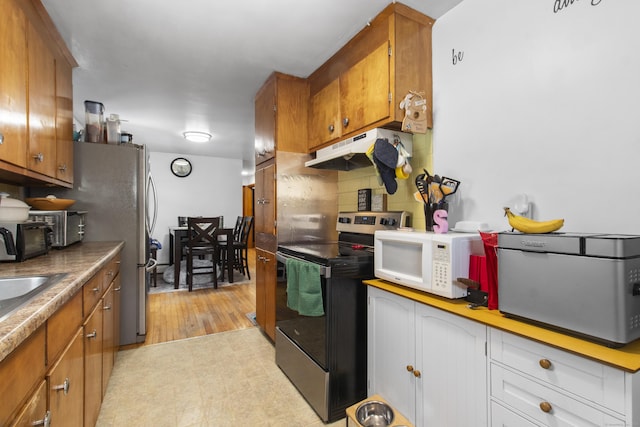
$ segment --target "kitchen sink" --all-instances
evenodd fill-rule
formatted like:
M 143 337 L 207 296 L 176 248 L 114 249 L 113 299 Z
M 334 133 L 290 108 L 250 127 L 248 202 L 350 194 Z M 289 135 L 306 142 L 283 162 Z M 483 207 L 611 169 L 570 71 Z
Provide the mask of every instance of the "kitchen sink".
M 13 312 L 24 305 L 39 294 L 57 283 L 67 275 L 67 273 L 61 273 L 57 274 L 29 276 L 23 276 L 0 278 L 0 322 L 9 317 Z

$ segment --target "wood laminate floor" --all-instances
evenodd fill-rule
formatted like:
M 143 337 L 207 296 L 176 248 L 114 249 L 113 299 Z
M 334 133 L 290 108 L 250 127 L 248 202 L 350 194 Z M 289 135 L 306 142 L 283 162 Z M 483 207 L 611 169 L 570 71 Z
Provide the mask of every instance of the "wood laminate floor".
M 202 336 L 215 333 L 243 329 L 254 326 L 247 316 L 248 313 L 255 313 L 255 249 L 249 249 L 248 254 L 251 279 L 248 283 L 224 286 L 217 289 L 209 288 L 195 290 L 191 292 L 184 291 L 149 294 L 149 310 L 147 334 L 146 339 L 143 345 L 148 345 L 177 340 Z M 157 280 L 163 280 L 160 275 Z

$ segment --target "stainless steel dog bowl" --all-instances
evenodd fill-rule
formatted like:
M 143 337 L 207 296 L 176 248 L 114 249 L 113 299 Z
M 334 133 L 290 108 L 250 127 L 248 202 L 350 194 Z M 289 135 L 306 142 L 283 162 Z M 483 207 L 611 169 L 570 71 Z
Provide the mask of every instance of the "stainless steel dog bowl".
M 385 427 L 390 425 L 393 421 L 394 417 L 394 413 L 390 406 L 385 403 L 378 401 L 368 401 L 357 407 L 356 414 L 357 421 L 364 427 Z

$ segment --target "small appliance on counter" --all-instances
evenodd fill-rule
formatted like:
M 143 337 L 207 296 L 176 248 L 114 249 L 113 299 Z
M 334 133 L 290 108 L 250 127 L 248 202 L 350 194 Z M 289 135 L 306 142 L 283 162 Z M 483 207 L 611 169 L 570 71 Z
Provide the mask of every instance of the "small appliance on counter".
M 46 223 L 40 222 L 2 222 L 0 225 L 0 261 L 19 262 L 42 255 L 47 254 L 51 245 L 50 241 L 51 229 Z
M 85 233 L 86 216 L 88 212 L 84 211 L 50 210 L 51 211 L 34 210 L 29 212 L 29 220 L 33 221 L 46 223 L 52 230 L 51 246 L 55 248 L 64 248 L 74 243 L 82 241 Z
M 438 234 L 431 232 L 395 230 L 375 231 L 374 249 L 375 257 L 374 263 L 376 277 L 398 284 L 452 299 L 467 297 L 467 286 L 456 279 L 460 277 L 468 278 L 469 274 L 470 255 L 475 254 L 479 255 L 483 254 L 483 247 L 481 238 L 478 233 L 456 233 Z
M 640 338 L 640 236 L 631 235 L 571 233 L 526 234 L 515 232 L 504 232 L 498 234 L 498 274 L 500 311 L 507 316 L 531 322 L 579 336 L 612 347 L 619 347 Z

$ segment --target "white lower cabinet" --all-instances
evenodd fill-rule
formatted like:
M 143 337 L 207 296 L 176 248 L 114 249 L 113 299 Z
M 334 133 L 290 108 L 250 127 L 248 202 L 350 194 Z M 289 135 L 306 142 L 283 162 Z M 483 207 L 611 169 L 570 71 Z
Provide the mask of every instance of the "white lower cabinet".
M 368 324 L 368 395 L 379 394 L 413 423 L 417 426 L 435 426 L 462 427 L 487 425 L 487 389 L 486 326 L 481 324 L 373 287 L 369 287 Z
M 628 372 L 586 357 L 483 324 L 369 285 L 368 321 L 368 395 L 379 394 L 417 427 L 441 426 L 454 427 L 482 426 L 501 427 L 545 426 L 560 427 L 640 427 L 640 372 Z
M 638 420 L 638 402 L 633 403 L 632 394 L 638 399 L 639 376 L 537 342 L 495 329 L 490 328 L 490 378 L 491 426 L 519 425 L 512 420 L 525 419 L 530 425 L 559 427 L 566 426 L 584 427 L 589 426 L 636 426 L 640 424 Z

